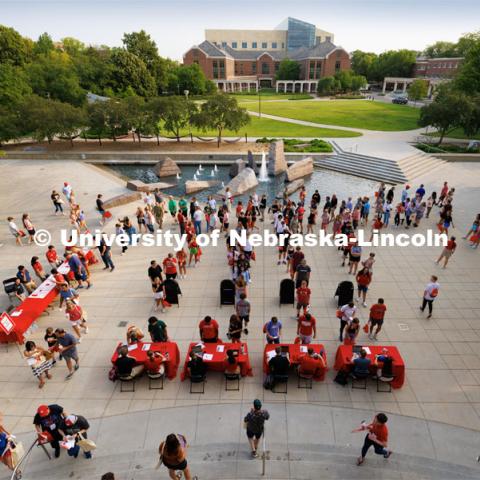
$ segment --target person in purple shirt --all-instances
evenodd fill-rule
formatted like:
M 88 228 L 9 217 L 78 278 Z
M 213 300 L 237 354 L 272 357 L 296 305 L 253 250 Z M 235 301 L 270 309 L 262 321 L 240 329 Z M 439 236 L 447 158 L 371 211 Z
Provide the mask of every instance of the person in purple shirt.
M 87 289 L 91 287 L 92 285 L 88 277 L 86 270 L 78 256 L 75 254 L 69 253 L 66 255 L 66 259 L 69 265 L 71 271 L 73 271 L 75 278 L 78 283 L 78 288 L 83 288 L 83 281 L 87 281 Z
M 264 328 L 264 332 L 266 336 L 267 343 L 272 344 L 280 344 L 280 338 L 282 327 L 281 323 L 277 317 L 272 317 L 270 321 L 265 324 Z

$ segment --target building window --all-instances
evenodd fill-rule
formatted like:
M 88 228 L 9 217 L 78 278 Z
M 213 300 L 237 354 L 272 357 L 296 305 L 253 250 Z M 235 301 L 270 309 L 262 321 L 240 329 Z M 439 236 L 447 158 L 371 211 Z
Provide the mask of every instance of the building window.
M 310 61 L 309 64 L 309 77 L 310 79 L 314 79 L 315 62 L 314 61 Z
M 240 63 L 239 67 L 239 71 L 240 75 L 243 75 L 244 71 L 243 70 L 243 63 Z
M 222 60 L 220 60 L 219 63 L 219 78 L 225 78 L 225 62 Z
M 213 61 L 212 63 L 213 71 L 213 77 L 216 79 L 218 79 L 218 65 L 217 61 Z
M 222 47 L 226 47 L 227 46 L 227 42 L 222 41 L 224 42 L 222 42 Z
M 257 49 L 257 42 L 252 42 L 252 49 Z
M 237 49 L 237 42 L 232 42 L 232 48 Z
M 277 49 L 277 42 L 272 42 L 272 49 Z
M 340 61 L 336 61 L 335 66 L 335 70 L 336 72 L 340 71 L 341 67 L 341 63 Z
M 282 43 L 281 46 L 282 44 L 282 49 L 285 49 L 285 44 L 283 41 Z
M 267 42 L 262 42 L 262 48 L 265 49 L 267 48 Z
M 327 42 L 331 42 L 331 36 L 326 36 L 326 40 Z
M 252 62 L 252 73 L 255 74 L 256 74 L 256 69 L 257 65 L 256 62 Z
M 316 73 L 315 78 L 319 79 L 321 76 L 321 68 L 322 64 L 319 60 L 316 64 Z
M 269 64 L 265 62 L 262 62 L 262 74 L 269 74 L 270 72 Z
M 242 48 L 245 49 L 247 48 L 247 42 L 242 42 Z
M 322 39 L 321 35 L 320 37 L 319 35 L 317 38 L 316 36 L 316 44 L 317 44 L 321 43 Z

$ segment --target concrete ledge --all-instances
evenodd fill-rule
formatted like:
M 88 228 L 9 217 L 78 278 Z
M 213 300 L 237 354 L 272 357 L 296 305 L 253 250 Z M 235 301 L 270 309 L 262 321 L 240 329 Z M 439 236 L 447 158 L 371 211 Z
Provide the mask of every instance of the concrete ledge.
M 454 153 L 450 153 L 442 154 L 432 153 L 431 155 L 443 160 L 450 162 L 480 162 L 480 154 L 474 154 Z

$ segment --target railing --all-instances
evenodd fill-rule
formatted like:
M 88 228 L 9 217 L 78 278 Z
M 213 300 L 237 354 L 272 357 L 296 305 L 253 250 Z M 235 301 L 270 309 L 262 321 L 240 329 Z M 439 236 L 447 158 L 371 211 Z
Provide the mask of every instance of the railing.
M 265 476 L 266 470 L 266 429 L 264 425 L 263 436 L 263 440 L 262 451 L 263 449 L 262 456 L 262 476 Z
M 27 464 L 28 459 L 32 451 L 35 446 L 41 446 L 49 460 L 51 460 L 51 456 L 45 447 L 44 444 L 40 443 L 37 437 L 29 448 L 24 454 L 15 467 L 12 473 L 10 480 L 16 480 L 21 477 L 21 467 Z

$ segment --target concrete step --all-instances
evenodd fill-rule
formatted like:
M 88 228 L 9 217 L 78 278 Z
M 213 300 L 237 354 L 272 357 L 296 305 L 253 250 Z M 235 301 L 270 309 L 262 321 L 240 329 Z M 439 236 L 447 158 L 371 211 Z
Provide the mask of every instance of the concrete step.
M 362 159 L 353 159 L 342 154 L 324 158 L 313 163 L 319 167 L 337 171 L 361 177 L 394 184 L 403 183 L 407 180 L 405 176 L 401 170 L 387 167 L 389 166 L 379 165 L 374 162 L 369 161 L 367 162 Z
M 444 479 L 461 480 L 479 478 L 480 470 L 475 463 L 469 467 L 417 456 L 394 454 L 388 461 L 370 452 L 364 465 L 360 467 L 355 466 L 362 440 L 360 436 L 358 445 L 341 447 L 330 445 L 294 444 L 288 447 L 277 445 L 267 446 L 265 479 L 344 479 L 348 478 L 390 480 Z M 60 459 L 48 461 L 44 456 L 33 459 L 24 471 L 24 480 L 63 480 L 69 478 L 77 480 L 88 480 L 98 478 L 107 471 L 113 471 L 119 479 L 140 480 L 150 480 L 154 478 L 167 478 L 167 471 L 163 465 L 156 471 L 158 453 L 152 449 L 129 452 L 129 454 L 117 454 L 103 455 L 101 450 L 94 452 L 94 459 L 88 460 L 80 457 L 76 460 L 69 457 L 63 451 Z M 188 452 L 188 461 L 192 475 L 197 475 L 199 480 L 222 479 L 252 479 L 261 478 L 262 466 L 261 454 L 258 459 L 251 459 L 246 441 L 239 443 L 227 443 L 190 446 Z
M 390 168 L 397 170 L 401 170 L 398 164 L 395 160 L 371 156 L 349 152 L 342 152 L 340 155 L 345 158 L 349 158 L 356 162 L 361 161 L 367 164 L 372 164 L 384 166 Z

